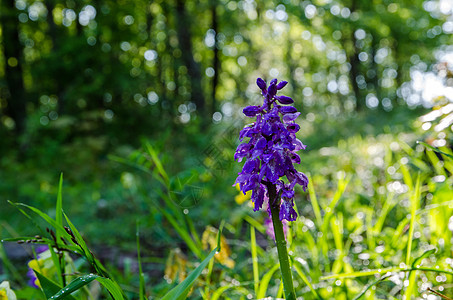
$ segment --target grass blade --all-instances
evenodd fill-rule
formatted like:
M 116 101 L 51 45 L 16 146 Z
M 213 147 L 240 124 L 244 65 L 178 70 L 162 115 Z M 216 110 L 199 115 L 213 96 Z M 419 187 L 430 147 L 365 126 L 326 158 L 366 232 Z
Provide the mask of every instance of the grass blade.
M 58 284 L 51 280 L 46 277 L 37 271 L 35 269 L 34 271 L 39 281 L 42 289 L 47 299 L 51 299 L 52 296 L 57 293 L 61 290 L 61 288 Z M 71 300 L 75 300 L 75 298 L 68 294 L 65 299 Z
M 63 177 L 63 173 L 61 173 L 60 176 L 59 186 L 58 190 L 56 206 L 56 214 L 55 218 L 56 222 L 61 228 L 63 227 L 62 210 L 62 191 Z M 60 239 L 61 234 L 61 230 L 58 229 L 60 228 L 56 228 L 56 233 L 57 241 L 61 240 Z
M 142 300 L 146 300 L 146 291 L 144 275 L 142 269 L 141 257 L 140 250 L 139 230 L 139 225 L 137 221 L 136 230 L 136 242 L 138 263 L 139 271 L 139 299 Z
M 221 229 L 219 229 L 217 240 L 217 247 L 213 250 L 210 253 L 201 263 L 198 267 L 189 274 L 186 279 L 171 290 L 161 299 L 163 300 L 185 300 L 189 292 L 196 280 L 201 274 L 216 253 L 221 251 L 220 241 L 221 235 Z
M 258 296 L 257 294 L 257 299 L 261 299 L 266 297 L 266 293 L 269 283 L 272 278 L 273 273 L 275 273 L 275 271 L 279 269 L 279 264 L 276 264 L 263 276 L 260 282 Z
M 407 250 L 406 261 L 406 265 L 408 266 L 410 265 L 411 257 L 411 252 L 413 236 L 415 228 L 415 218 L 419 200 L 420 196 L 420 173 L 417 178 L 415 189 L 413 194 L 411 198 L 410 197 L 411 205 L 411 215 L 409 231 Z M 409 299 L 411 298 L 406 298 Z
M 89 274 L 77 278 L 75 279 L 62 289 L 49 298 L 49 300 L 55 300 L 62 299 L 67 297 L 72 293 L 78 290 L 94 280 L 100 276 L 98 276 L 93 274 Z
M 314 188 L 311 176 L 309 175 L 311 174 L 307 174 L 308 180 L 308 189 L 310 200 L 312 205 L 318 228 L 321 228 L 322 222 L 322 218 L 320 209 L 316 194 Z
M 108 278 L 102 277 L 97 277 L 96 280 L 108 290 L 114 300 L 124 300 L 124 299 L 121 288 L 120 288 L 118 284 L 112 280 Z
M 447 153 L 440 150 L 439 149 L 432 146 L 426 143 L 421 141 L 417 141 L 417 144 L 421 144 L 431 149 L 436 152 L 441 154 L 451 159 L 453 159 L 453 155 Z
M 253 271 L 254 285 L 255 295 L 257 295 L 259 290 L 259 270 L 258 266 L 257 247 L 255 234 L 255 230 L 253 226 L 250 226 L 251 236 L 251 249 L 252 261 Z
M 298 265 L 293 264 L 293 266 L 297 273 L 308 287 L 310 288 L 310 290 L 312 293 L 316 298 L 316 299 L 321 300 L 323 299 L 313 287 L 312 285 L 305 274 L 302 270 L 302 269 L 297 266 Z
M 353 300 L 357 300 L 361 298 L 369 289 L 380 282 L 385 280 L 386 279 L 392 275 L 387 275 L 373 281 L 369 284 L 365 286 L 363 290 L 355 297 L 354 296 Z

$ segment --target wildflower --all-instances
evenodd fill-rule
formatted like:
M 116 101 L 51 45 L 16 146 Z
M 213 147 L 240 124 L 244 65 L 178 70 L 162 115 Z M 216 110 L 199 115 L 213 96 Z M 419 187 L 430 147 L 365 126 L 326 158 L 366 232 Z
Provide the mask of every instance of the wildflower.
M 289 106 L 295 101 L 291 98 L 283 95 L 277 96 L 277 92 L 283 88 L 288 82 L 284 81 L 277 83 L 277 79 L 273 79 L 268 86 L 263 79 L 257 78 L 257 83 L 265 100 L 262 106 L 247 106 L 242 112 L 248 117 L 256 117 L 256 121 L 245 126 L 240 133 L 241 142 L 246 138 L 250 139 L 240 144 L 237 148 L 234 158 L 240 163 L 245 157 L 246 161 L 236 180 L 244 194 L 248 191 L 252 191 L 252 200 L 254 204 L 254 211 L 260 210 L 266 201 L 269 205 L 280 205 L 279 220 L 295 221 L 298 216 L 294 208 L 294 188 L 296 184 L 301 185 L 305 192 L 308 183 L 308 179 L 305 174 L 296 170 L 292 164 L 300 164 L 300 157 L 296 152 L 307 147 L 294 135 L 301 129 L 295 121 L 300 114 L 294 106 Z M 269 203 L 269 188 L 275 189 L 279 203 Z
M 12 289 L 11 289 L 8 281 L 3 281 L 0 285 L 0 300 L 15 300 L 17 299 L 15 294 Z
M 47 278 L 55 278 L 57 275 L 57 271 L 56 267 L 53 262 L 52 256 L 50 251 L 56 251 L 50 248 L 46 245 L 36 247 L 35 251 L 36 253 L 36 258 L 28 262 L 28 266 L 29 268 L 27 274 L 29 278 L 28 285 L 32 287 L 37 289 L 41 288 L 41 284 L 36 276 L 35 271 L 39 272 L 41 274 Z M 75 272 L 75 268 L 72 260 L 68 254 L 64 252 L 65 270 L 65 274 L 70 274 Z
M 36 259 L 34 259 L 28 262 L 29 269 L 28 270 L 27 275 L 29 278 L 28 285 L 34 288 L 35 288 L 39 289 L 41 286 L 38 279 L 35 274 L 34 270 L 36 270 L 44 275 L 44 273 L 49 273 L 47 268 L 45 268 L 45 263 L 50 257 L 50 251 L 49 253 L 49 257 L 44 253 L 48 251 L 48 247 L 47 245 L 43 245 L 36 248 L 35 251 L 37 256 Z

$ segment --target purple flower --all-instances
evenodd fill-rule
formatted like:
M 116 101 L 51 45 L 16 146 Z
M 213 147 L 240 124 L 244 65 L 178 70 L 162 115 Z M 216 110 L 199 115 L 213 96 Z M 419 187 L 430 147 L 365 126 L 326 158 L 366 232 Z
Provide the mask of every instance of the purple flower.
M 279 90 L 286 86 L 287 82 L 283 81 L 277 84 L 277 79 L 273 79 L 268 87 L 263 79 L 257 78 L 257 85 L 262 91 L 264 102 L 262 106 L 247 106 L 243 111 L 247 117 L 257 117 L 255 122 L 245 126 L 240 133 L 240 139 L 242 143 L 238 146 L 234 158 L 240 162 L 245 158 L 246 161 L 241 172 L 239 172 L 235 184 L 239 184 L 241 190 L 244 194 L 248 191 L 252 191 L 252 200 L 254 204 L 254 211 L 260 210 L 265 202 L 271 205 L 280 205 L 280 220 L 294 221 L 298 217 L 294 207 L 294 186 L 299 183 L 305 191 L 309 182 L 306 176 L 294 168 L 294 163 L 300 164 L 300 157 L 296 152 L 307 147 L 294 135 L 301 129 L 295 121 L 300 114 L 294 106 L 284 106 L 280 104 L 293 104 L 294 100 L 286 96 L 276 96 Z M 268 187 L 275 186 L 278 203 L 269 203 L 269 194 Z M 248 141 L 242 141 L 247 137 Z
M 275 241 L 275 235 L 273 223 L 271 218 L 270 217 L 266 217 L 264 220 L 264 225 L 266 229 L 266 234 Z M 283 230 L 285 238 L 286 239 L 287 234 L 289 225 L 288 224 L 285 219 L 282 222 L 283 226 Z

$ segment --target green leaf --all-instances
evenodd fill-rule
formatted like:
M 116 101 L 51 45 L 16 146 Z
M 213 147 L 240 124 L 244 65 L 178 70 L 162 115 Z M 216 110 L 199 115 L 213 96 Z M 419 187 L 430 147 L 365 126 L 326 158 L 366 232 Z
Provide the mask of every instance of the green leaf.
M 35 269 L 34 271 L 39 281 L 43 291 L 47 299 L 50 299 L 53 295 L 57 293 L 61 290 L 61 286 L 60 286 L 56 283 L 50 279 L 49 279 L 37 271 Z M 69 295 L 68 295 L 66 299 L 73 300 L 75 300 L 75 298 Z
M 216 253 L 221 251 L 220 242 L 221 232 L 220 228 L 217 239 L 217 247 L 213 250 L 210 253 L 201 263 L 198 267 L 189 274 L 186 279 L 171 290 L 161 299 L 164 300 L 185 300 L 189 292 L 196 280 L 201 274 L 208 264 L 211 259 L 213 258 Z
M 48 299 L 50 300 L 54 300 L 61 299 L 68 297 L 69 295 L 75 291 L 79 290 L 81 288 L 94 280 L 100 276 L 98 276 L 93 274 L 89 274 L 77 278 L 75 279 L 62 289 L 60 290 Z
M 97 277 L 96 280 L 106 288 L 109 292 L 114 300 L 124 300 L 123 294 L 121 289 L 117 283 L 112 280 L 108 278 L 101 277 Z

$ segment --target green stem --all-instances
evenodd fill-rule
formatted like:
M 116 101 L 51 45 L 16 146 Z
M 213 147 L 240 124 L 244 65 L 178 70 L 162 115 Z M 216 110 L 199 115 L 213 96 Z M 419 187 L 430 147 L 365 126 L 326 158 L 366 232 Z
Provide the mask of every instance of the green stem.
M 289 259 L 287 251 L 287 247 L 285 238 L 283 230 L 282 222 L 279 217 L 280 203 L 280 199 L 277 199 L 276 186 L 269 184 L 268 187 L 271 212 L 277 248 L 284 289 L 285 295 L 286 300 L 295 300 L 296 298 Z

